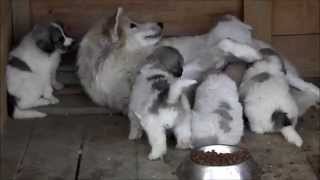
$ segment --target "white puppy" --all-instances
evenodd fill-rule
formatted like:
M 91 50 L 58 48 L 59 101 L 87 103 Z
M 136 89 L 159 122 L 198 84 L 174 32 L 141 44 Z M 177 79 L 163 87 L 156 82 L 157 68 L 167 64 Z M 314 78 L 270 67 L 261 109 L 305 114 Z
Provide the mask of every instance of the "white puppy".
M 243 132 L 243 120 L 242 107 L 239 101 L 239 97 L 236 84 L 225 74 L 219 73 L 221 74 L 211 74 L 203 81 L 197 89 L 196 92 L 195 104 L 193 109 L 192 128 L 192 138 L 193 146 L 198 147 L 213 144 L 225 144 L 234 145 L 240 142 Z
M 134 80 L 137 72 L 146 59 L 146 58 L 153 50 L 158 41 L 160 40 L 163 26 L 162 23 L 138 23 L 129 19 L 124 13 L 121 7 L 117 11 L 114 17 L 104 19 L 89 30 L 81 42 L 78 55 L 78 60 L 77 64 L 79 68 L 78 73 L 81 83 L 85 90 L 94 102 L 100 105 L 106 106 L 120 112 L 127 114 L 127 110 L 129 102 L 129 97 Z
M 179 52 L 175 49 L 170 47 L 159 47 L 148 57 L 149 63 L 143 66 L 139 74 L 136 79 L 131 96 L 129 107 L 130 131 L 129 139 L 136 139 L 141 137 L 142 133 L 141 127 L 144 129 L 148 137 L 152 149 L 149 155 L 150 160 L 160 158 L 167 152 L 166 139 L 166 129 L 172 129 L 177 139 L 177 148 L 191 148 L 191 121 L 191 111 L 187 100 L 183 93 L 184 88 L 196 83 L 195 80 L 178 79 L 182 74 L 183 58 Z
M 298 120 L 298 108 L 294 99 L 290 93 L 289 83 L 285 74 L 285 66 L 280 57 L 275 51 L 269 48 L 264 48 L 259 51 L 264 55 L 264 60 L 255 62 L 252 67 L 249 68 L 245 74 L 243 81 L 240 86 L 240 94 L 243 100 L 244 110 L 245 114 L 249 121 L 251 130 L 257 133 L 262 133 L 280 131 L 287 141 L 294 144 L 299 147 L 303 144 L 302 139 L 296 131 L 295 126 Z
M 60 89 L 62 85 L 56 81 L 55 73 L 61 58 L 61 54 L 65 52 L 72 43 L 73 40 L 65 35 L 61 26 L 56 23 L 51 23 L 47 25 L 36 25 L 31 32 L 26 35 L 17 47 L 10 52 L 8 64 L 6 68 L 7 82 L 9 101 L 8 106 L 12 108 L 12 116 L 15 118 L 28 118 L 43 117 L 47 114 L 36 111 L 26 110 L 25 109 L 51 104 L 55 104 L 60 101 L 52 95 L 53 90 L 52 86 L 55 86 Z

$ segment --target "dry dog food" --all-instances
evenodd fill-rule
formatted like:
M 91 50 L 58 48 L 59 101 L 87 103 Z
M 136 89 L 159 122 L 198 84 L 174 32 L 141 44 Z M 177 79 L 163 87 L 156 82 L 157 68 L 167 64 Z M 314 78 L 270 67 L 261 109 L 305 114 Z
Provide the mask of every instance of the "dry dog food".
M 214 166 L 224 166 L 238 164 L 248 159 L 250 156 L 248 152 L 244 150 L 243 150 L 232 153 L 218 153 L 214 151 L 210 151 L 206 152 L 202 151 L 192 151 L 191 153 L 191 157 L 192 161 L 196 163 L 201 165 Z

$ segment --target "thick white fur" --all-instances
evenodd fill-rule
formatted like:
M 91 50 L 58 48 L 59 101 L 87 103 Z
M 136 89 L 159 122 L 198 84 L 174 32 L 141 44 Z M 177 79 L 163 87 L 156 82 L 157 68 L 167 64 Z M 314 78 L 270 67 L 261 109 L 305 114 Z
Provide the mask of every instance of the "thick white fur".
M 52 95 L 53 91 L 52 84 L 56 84 L 57 82 L 53 76 L 60 61 L 60 57 L 63 51 L 57 50 L 49 56 L 37 47 L 33 38 L 30 31 L 23 39 L 17 47 L 10 52 L 10 56 L 15 56 L 23 61 L 31 68 L 32 72 L 24 71 L 15 68 L 8 65 L 6 68 L 7 85 L 9 93 L 15 96 L 17 100 L 17 106 L 14 111 L 13 117 L 21 119 L 26 118 L 39 118 L 44 117 L 47 115 L 44 113 L 32 110 L 25 110 L 34 107 L 58 103 L 60 101 Z M 65 41 L 66 45 L 70 45 L 72 41 L 72 38 L 65 37 Z M 63 31 L 61 31 L 63 35 Z
M 136 139 L 142 136 L 142 127 L 145 131 L 152 149 L 148 157 L 152 160 L 160 158 L 167 152 L 166 137 L 166 129 L 173 129 L 174 133 L 177 138 L 177 148 L 191 148 L 191 133 L 190 129 L 191 117 L 191 110 L 188 101 L 181 90 L 197 82 L 193 80 L 178 79 L 164 71 L 152 68 L 150 65 L 145 65 L 141 70 L 140 74 L 137 77 L 132 92 L 129 107 L 129 117 L 131 125 L 129 139 Z M 169 106 L 160 107 L 158 113 L 151 113 L 150 108 L 158 96 L 159 91 L 152 89 L 150 81 L 146 79 L 156 74 L 160 74 L 165 76 L 170 85 L 169 94 L 166 102 Z
M 223 74 L 212 74 L 207 77 L 200 85 L 197 89 L 195 103 L 193 111 L 192 126 L 192 141 L 194 146 L 201 146 L 215 143 L 216 144 L 228 144 L 233 145 L 238 144 L 243 134 L 243 124 L 242 107 L 239 101 L 239 97 L 236 85 L 234 81 L 230 79 L 227 75 Z M 228 113 L 232 118 L 232 120 L 225 120 L 222 116 L 215 112 L 217 110 L 224 111 Z M 226 123 L 230 126 L 230 131 L 226 132 L 223 128 L 220 127 L 219 121 L 229 121 Z
M 212 64 L 208 64 L 208 57 L 210 57 L 213 48 L 212 48 L 215 44 L 223 39 L 228 38 L 247 45 L 252 47 L 258 50 L 262 48 L 272 48 L 270 45 L 264 42 L 253 38 L 252 35 L 252 27 L 240 21 L 234 16 L 226 15 L 226 17 L 230 21 L 221 21 L 213 28 L 209 32 L 205 34 L 194 36 L 186 36 L 178 37 L 166 38 L 161 41 L 161 44 L 174 47 L 178 49 L 184 57 L 186 66 L 185 67 L 184 76 L 193 77 L 200 77 L 204 71 L 203 67 L 207 67 L 212 67 Z M 298 75 L 297 71 L 293 65 L 286 59 L 282 57 L 284 61 L 285 67 L 287 71 L 286 77 L 290 85 L 300 90 L 299 91 L 292 89 L 291 90 L 296 102 L 298 103 L 300 117 L 310 106 L 320 102 L 320 92 L 319 88 L 312 84 L 305 81 Z M 201 62 L 205 64 L 204 66 L 201 65 L 197 62 Z
M 119 8 L 114 18 L 107 21 L 105 19 L 90 29 L 81 42 L 79 51 L 77 64 L 79 68 L 78 75 L 80 79 L 81 83 L 85 90 L 94 102 L 100 105 L 108 106 L 113 109 L 127 114 L 130 93 L 136 74 L 140 67 L 144 62 L 146 58 L 152 51 L 155 45 L 160 39 L 161 28 L 155 23 L 149 23 L 139 24 L 129 19 L 123 12 L 122 8 Z M 136 24 L 136 29 L 130 29 L 130 23 Z M 145 38 L 146 36 L 160 34 L 155 38 Z M 115 23 L 109 23 L 113 21 Z
M 171 46 L 177 48 L 183 56 L 185 60 L 185 64 L 190 62 L 199 57 L 203 56 L 203 53 L 209 50 L 215 45 L 222 40 L 228 38 L 235 40 L 243 44 L 249 44 L 251 41 L 251 32 L 252 28 L 248 25 L 240 21 L 235 17 L 230 15 L 226 15 L 225 18 L 230 19 L 226 21 L 221 21 L 213 28 L 207 33 L 199 35 L 193 36 L 187 36 L 166 38 L 162 39 L 160 43 L 162 45 Z
M 298 119 L 298 108 L 294 99 L 290 93 L 288 80 L 285 75 L 281 70 L 281 60 L 276 56 L 268 56 L 262 61 L 256 62 L 253 66 L 248 69 L 240 86 L 240 95 L 243 99 L 245 114 L 249 121 L 251 130 L 257 133 L 275 132 L 274 125 L 271 118 L 272 114 L 276 111 L 281 111 L 286 113 L 292 124 L 292 126 L 287 126 L 281 129 L 281 132 L 288 141 L 300 147 L 302 144 L 302 139 L 294 129 Z M 267 73 L 270 75 L 269 79 L 262 82 L 256 82 L 252 78 L 261 73 Z

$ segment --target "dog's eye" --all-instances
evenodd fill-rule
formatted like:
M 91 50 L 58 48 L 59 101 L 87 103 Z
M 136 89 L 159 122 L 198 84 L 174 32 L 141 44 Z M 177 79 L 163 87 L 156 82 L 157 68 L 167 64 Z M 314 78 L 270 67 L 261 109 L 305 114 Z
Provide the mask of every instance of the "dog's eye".
M 136 24 L 132 23 L 130 23 L 130 28 L 136 28 L 138 26 Z

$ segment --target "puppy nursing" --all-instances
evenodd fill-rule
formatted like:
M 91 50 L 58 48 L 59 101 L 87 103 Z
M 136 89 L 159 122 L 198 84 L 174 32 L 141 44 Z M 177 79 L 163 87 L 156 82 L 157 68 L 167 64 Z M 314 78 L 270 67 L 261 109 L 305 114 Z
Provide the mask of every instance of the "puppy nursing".
M 188 102 L 183 92 L 183 89 L 197 82 L 194 80 L 178 79 L 182 75 L 183 57 L 176 49 L 169 47 L 158 47 L 148 58 L 148 63 L 142 67 L 136 79 L 132 92 L 129 107 L 130 131 L 129 139 L 136 139 L 142 136 L 142 128 L 146 133 L 152 149 L 149 155 L 149 159 L 153 160 L 161 157 L 167 152 L 166 137 L 166 129 L 172 129 L 177 139 L 177 148 L 191 148 L 191 110 Z
M 53 23 L 46 25 L 36 25 L 31 32 L 26 35 L 17 47 L 10 52 L 8 64 L 6 68 L 6 72 L 9 101 L 8 100 L 9 106 L 12 108 L 13 118 L 38 118 L 46 116 L 47 114 L 32 110 L 26 110 L 35 107 L 58 103 L 60 101 L 55 97 L 53 95 L 53 87 L 58 89 L 63 87 L 56 79 L 55 75 L 60 59 L 61 54 L 67 50 L 68 46 L 70 46 L 73 40 L 65 35 L 61 26 L 55 23 Z
M 298 120 L 298 108 L 294 99 L 290 93 L 289 84 L 285 76 L 284 66 L 278 54 L 268 47 L 259 51 L 264 55 L 263 60 L 254 63 L 253 66 L 248 69 L 244 76 L 243 82 L 240 86 L 240 94 L 243 99 L 244 107 L 244 111 L 250 123 L 251 130 L 257 133 L 275 132 L 280 131 L 287 141 L 300 147 L 302 144 L 302 139 L 296 131 L 295 126 Z

